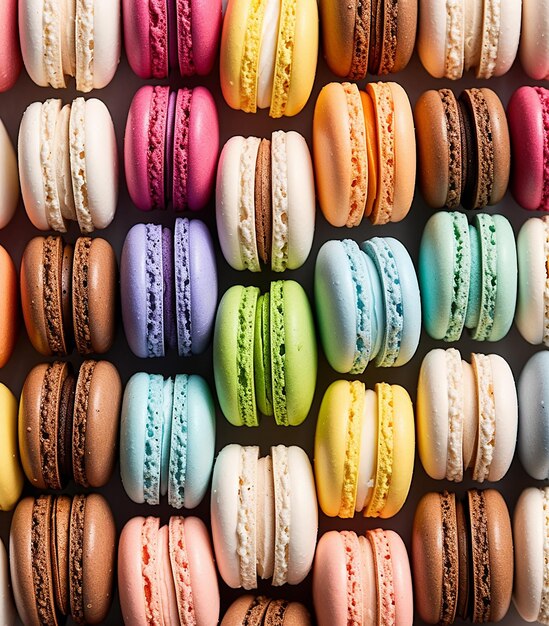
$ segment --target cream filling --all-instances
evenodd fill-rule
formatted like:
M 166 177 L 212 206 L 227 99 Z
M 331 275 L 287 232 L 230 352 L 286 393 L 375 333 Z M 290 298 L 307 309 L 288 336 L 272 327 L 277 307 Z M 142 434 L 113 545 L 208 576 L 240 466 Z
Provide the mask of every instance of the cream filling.
M 479 65 L 477 72 L 477 78 L 491 78 L 495 70 L 497 60 L 499 43 L 501 12 L 501 7 L 500 0 L 484 0 L 484 12 L 483 21 L 482 42 Z
M 543 584 L 541 601 L 537 621 L 544 624 L 549 624 L 549 488 L 545 487 L 543 490 L 543 525 L 544 529 L 543 546 Z
M 258 108 L 267 108 L 270 106 L 273 83 L 276 54 L 278 39 L 278 31 L 280 16 L 281 0 L 266 0 L 266 4 L 264 16 L 262 24 L 261 41 L 258 68 L 257 103 Z
M 463 73 L 464 49 L 464 0 L 446 0 L 447 20 L 446 49 L 445 76 L 451 79 L 460 79 Z
M 44 68 L 47 80 L 50 85 L 55 88 L 65 88 L 66 84 L 63 72 L 62 50 L 61 39 L 62 15 L 58 8 L 58 2 L 51 0 L 44 0 L 42 19 L 42 25 L 43 31 L 42 35 Z
M 291 493 L 288 454 L 288 450 L 285 446 L 279 445 L 272 448 L 275 504 L 275 534 L 274 567 L 272 582 L 273 587 L 285 584 L 288 578 L 291 511 Z
M 260 139 L 255 137 L 245 138 L 240 157 L 239 172 L 240 180 L 238 233 L 241 258 L 244 268 L 256 272 L 260 272 L 260 265 L 257 250 L 257 245 L 255 225 L 255 169 Z
M 377 460 L 377 441 L 378 419 L 377 399 L 375 391 L 368 389 L 365 391 L 364 410 L 360 440 L 360 447 L 359 468 L 357 486 L 356 504 L 355 508 L 357 512 L 362 511 L 370 502 L 375 484 L 375 480 Z
M 464 408 L 464 394 L 461 355 L 456 349 L 451 348 L 445 351 L 448 400 L 448 444 L 446 474 L 448 480 L 459 482 L 463 479 L 463 446 Z
M 465 0 L 465 29 L 464 52 L 464 69 L 468 70 L 478 65 L 480 59 L 481 51 L 482 31 L 483 27 L 482 23 L 483 19 L 482 7 L 483 3 L 481 0 Z
M 75 32 L 76 54 L 76 87 L 78 91 L 85 92 L 90 92 L 93 88 L 94 38 L 94 0 L 76 0 L 76 25 Z
M 57 189 L 61 213 L 64 218 L 70 220 L 77 220 L 74 204 L 72 185 L 69 142 L 69 124 L 71 107 L 68 103 L 62 109 L 58 118 L 55 137 L 55 153 Z
M 274 565 L 275 523 L 273 467 L 271 457 L 267 456 L 259 459 L 258 463 L 257 504 L 256 524 L 257 566 L 257 573 L 263 579 L 272 578 Z
M 237 554 L 239 559 L 240 573 L 240 581 L 243 588 L 247 590 L 254 589 L 257 585 L 256 562 L 256 535 L 255 531 L 256 523 L 256 487 L 258 455 L 258 448 L 254 446 L 242 446 L 241 451 L 241 460 L 238 497 L 239 502 L 237 520 Z
M 543 343 L 549 347 L 549 219 L 546 215 L 543 219 L 545 228 L 545 240 L 544 244 L 545 268 L 546 276 L 544 294 L 544 322 Z
M 86 103 L 84 98 L 77 98 L 72 102 L 69 126 L 69 138 L 71 175 L 75 209 L 80 229 L 82 233 L 91 233 L 94 229 L 93 220 L 89 209 L 89 205 L 87 184 L 85 138 L 85 113 Z
M 57 187 L 56 153 L 55 146 L 57 125 L 61 110 L 61 101 L 57 99 L 49 99 L 43 103 L 41 111 L 41 125 L 40 158 L 42 173 L 45 212 L 48 225 L 55 231 L 66 232 L 66 226 L 61 211 Z
M 286 147 L 286 133 L 282 131 L 274 131 L 271 139 L 272 175 L 272 233 L 271 266 L 274 272 L 282 272 L 287 268 L 288 260 L 288 246 L 289 242 L 288 223 L 288 181 Z
M 478 431 L 477 452 L 473 475 L 473 481 L 482 482 L 488 477 L 494 453 L 496 432 L 496 416 L 494 390 L 491 364 L 489 356 L 481 354 L 472 354 L 472 360 L 475 373 L 478 401 Z

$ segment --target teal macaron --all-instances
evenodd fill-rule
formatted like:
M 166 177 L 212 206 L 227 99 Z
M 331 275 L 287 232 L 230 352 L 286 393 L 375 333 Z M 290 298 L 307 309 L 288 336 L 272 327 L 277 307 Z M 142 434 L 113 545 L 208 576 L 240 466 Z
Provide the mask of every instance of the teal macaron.
M 317 363 L 316 341 L 312 313 L 306 293 L 297 282 L 289 281 L 272 281 L 269 293 L 263 294 L 255 287 L 232 286 L 224 295 L 218 307 L 214 333 L 214 374 L 217 393 L 222 412 L 230 423 L 236 426 L 258 426 L 260 415 L 273 416 L 278 425 L 300 425 L 307 416 L 311 406 L 316 385 Z
M 517 294 L 517 258 L 514 234 L 511 226 L 505 216 L 477 213 L 471 225 L 465 215 L 457 212 L 440 212 L 433 215 L 427 223 L 421 241 L 419 257 L 419 272 L 425 329 L 432 338 L 451 342 L 459 340 L 464 328 L 468 328 L 473 339 L 481 341 L 498 341 L 508 333 L 514 317 Z
M 403 365 L 411 359 L 418 346 L 421 329 L 421 307 L 417 276 L 410 256 L 406 249 L 397 239 L 375 237 L 359 245 L 352 240 L 335 240 L 326 242 L 319 251 L 315 267 L 315 302 L 321 342 L 330 365 L 339 373 L 362 374 L 370 361 L 374 361 L 376 366 L 387 367 Z
M 194 508 L 202 501 L 209 484 L 213 465 L 215 441 L 215 411 L 212 396 L 207 383 L 201 376 L 180 374 L 166 379 L 159 375 L 140 372 L 133 375 L 126 385 L 122 406 L 120 440 L 120 469 L 122 482 L 126 492 L 133 501 L 138 503 L 159 504 L 161 497 L 168 496 L 168 503 L 175 508 Z

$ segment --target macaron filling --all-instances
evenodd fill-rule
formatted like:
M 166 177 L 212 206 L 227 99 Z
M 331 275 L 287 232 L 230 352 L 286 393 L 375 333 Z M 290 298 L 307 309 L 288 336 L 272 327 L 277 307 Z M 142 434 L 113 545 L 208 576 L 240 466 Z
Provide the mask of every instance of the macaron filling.
M 268 264 L 271 255 L 273 231 L 272 218 L 272 170 L 271 141 L 266 139 L 261 139 L 258 151 L 255 169 L 255 183 L 254 190 L 255 204 L 254 208 L 255 212 L 255 227 L 257 248 L 258 254 L 263 263 Z
M 269 0 L 260 3 L 265 7 L 261 25 L 260 46 L 259 56 L 257 70 L 257 105 L 260 109 L 270 107 L 273 88 L 275 62 L 277 52 L 278 30 L 275 26 L 279 24 L 282 2 L 279 0 Z
M 61 211 L 57 183 L 57 171 L 58 167 L 57 160 L 56 141 L 57 137 L 56 129 L 61 117 L 61 101 L 56 99 L 49 99 L 42 104 L 40 126 L 40 161 L 42 168 L 42 175 L 44 199 L 44 205 L 47 221 L 51 229 L 62 232 L 66 232 L 66 224 Z
M 70 157 L 72 184 L 73 190 L 75 209 L 79 226 L 82 233 L 91 233 L 94 229 L 94 225 L 89 205 L 86 154 L 86 101 L 82 98 L 76 98 L 72 103 L 71 108 L 69 125 L 70 137 Z
M 169 521 L 169 555 L 173 582 L 175 590 L 178 611 L 181 624 L 189 623 L 196 623 L 196 618 L 189 559 L 186 546 L 185 527 L 184 519 L 182 517 L 172 516 Z
M 286 144 L 286 133 L 282 131 L 276 131 L 272 133 L 271 146 L 272 196 L 272 231 L 271 262 L 272 270 L 278 272 L 284 271 L 288 264 L 288 211 L 289 207 Z
M 256 537 L 254 532 L 256 512 L 256 482 L 258 459 L 258 448 L 254 446 L 242 446 L 240 458 L 240 474 L 238 494 L 238 502 L 237 541 L 238 545 L 237 552 L 239 557 L 240 581 L 243 588 L 247 590 L 256 588 L 257 584 L 256 559 Z
M 291 537 L 291 489 L 288 448 L 280 445 L 271 448 L 273 467 L 275 513 L 274 567 L 272 581 L 272 586 L 280 586 L 288 582 L 289 556 Z
M 459 482 L 463 479 L 463 440 L 464 418 L 464 393 L 462 361 L 459 351 L 448 348 L 445 352 L 446 370 L 446 382 L 448 393 L 448 445 L 446 475 L 447 480 Z
M 359 381 L 351 381 L 349 385 L 350 397 L 350 409 L 347 416 L 347 429 L 343 475 L 341 502 L 338 516 L 344 518 L 353 517 L 355 510 L 357 495 L 359 464 L 361 449 L 362 423 L 365 409 L 365 393 L 364 384 Z
M 240 182 L 238 234 L 243 267 L 252 271 L 261 271 L 257 251 L 255 209 L 255 166 L 261 139 L 254 137 L 249 137 L 244 140 L 244 144 L 240 156 Z
M 453 234 L 454 258 L 453 291 L 453 295 L 449 321 L 444 341 L 457 341 L 461 336 L 465 322 L 470 287 L 471 271 L 471 256 L 468 220 L 463 213 L 451 212 Z
M 476 458 L 473 473 L 473 480 L 481 482 L 488 478 L 493 457 L 496 438 L 496 409 L 494 393 L 494 387 L 490 357 L 482 354 L 471 354 L 476 381 L 478 404 L 478 433 Z

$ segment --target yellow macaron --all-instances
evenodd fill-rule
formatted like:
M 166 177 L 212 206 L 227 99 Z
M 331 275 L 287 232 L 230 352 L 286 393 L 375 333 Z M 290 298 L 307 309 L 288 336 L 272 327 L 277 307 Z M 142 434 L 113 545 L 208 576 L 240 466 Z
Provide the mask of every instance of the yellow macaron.
M 16 398 L 4 384 L 0 383 L 0 511 L 7 511 L 12 509 L 17 502 L 21 494 L 23 486 L 23 475 L 20 463 L 17 440 L 17 423 L 18 407 Z
M 314 466 L 319 503 L 322 510 L 327 516 L 353 517 L 354 513 L 362 511 L 365 516 L 387 518 L 396 514 L 402 507 L 407 497 L 412 479 L 415 451 L 414 413 L 409 394 L 401 386 L 382 383 L 376 384 L 375 390 L 366 389 L 362 382 L 340 380 L 335 382 L 326 390 L 321 406 L 316 429 Z

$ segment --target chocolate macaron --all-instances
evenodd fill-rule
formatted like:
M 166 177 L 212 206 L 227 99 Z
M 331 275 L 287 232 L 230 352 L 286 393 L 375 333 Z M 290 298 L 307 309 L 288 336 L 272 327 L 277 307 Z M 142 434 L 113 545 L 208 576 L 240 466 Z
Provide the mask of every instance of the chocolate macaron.
M 99 494 L 60 496 L 43 495 L 36 498 L 26 497 L 18 505 L 13 516 L 10 534 L 10 562 L 13 591 L 19 615 L 25 626 L 56 626 L 69 614 L 77 624 L 99 624 L 106 618 L 111 603 L 115 560 L 116 529 L 112 513 L 106 500 Z
M 109 350 L 114 340 L 116 279 L 117 272 L 115 255 L 111 245 L 103 239 L 84 237 L 79 238 L 74 246 L 68 244 L 59 236 L 35 237 L 30 241 L 23 254 L 20 278 L 23 315 L 29 339 L 36 350 L 46 356 L 56 355 L 63 356 L 69 353 L 74 340 L 78 351 L 82 354 L 103 353 Z
M 41 489 L 63 489 L 71 478 L 82 487 L 100 487 L 107 483 L 112 473 L 115 462 L 122 391 L 121 381 L 117 370 L 110 362 L 88 360 L 83 362 L 76 377 L 69 362 L 56 362 L 36 365 L 28 374 L 23 387 L 19 409 L 19 447 L 24 472 L 32 485 Z
M 281 599 L 273 600 L 264 596 L 254 596 L 247 594 L 240 597 L 232 603 L 222 620 L 221 626 L 310 626 L 311 618 L 306 608 L 298 602 L 291 602 Z
M 431 624 L 452 624 L 458 616 L 464 619 L 470 618 L 474 623 L 499 622 L 507 613 L 511 599 L 513 584 L 513 543 L 509 513 L 505 501 L 498 491 L 489 489 L 483 491 L 470 489 L 463 504 L 457 500 L 454 493 L 426 493 L 419 502 L 414 518 L 412 534 L 412 558 L 416 607 L 422 621 Z
M 510 136 L 505 111 L 499 98 L 492 90 L 485 88 L 479 89 L 474 88 L 464 90 L 458 99 L 450 89 L 432 90 L 424 92 L 417 101 L 414 112 L 418 153 L 418 171 L 420 188 L 427 204 L 436 209 L 444 207 L 455 209 L 461 205 L 469 209 L 480 209 L 501 201 L 507 189 L 510 172 Z

